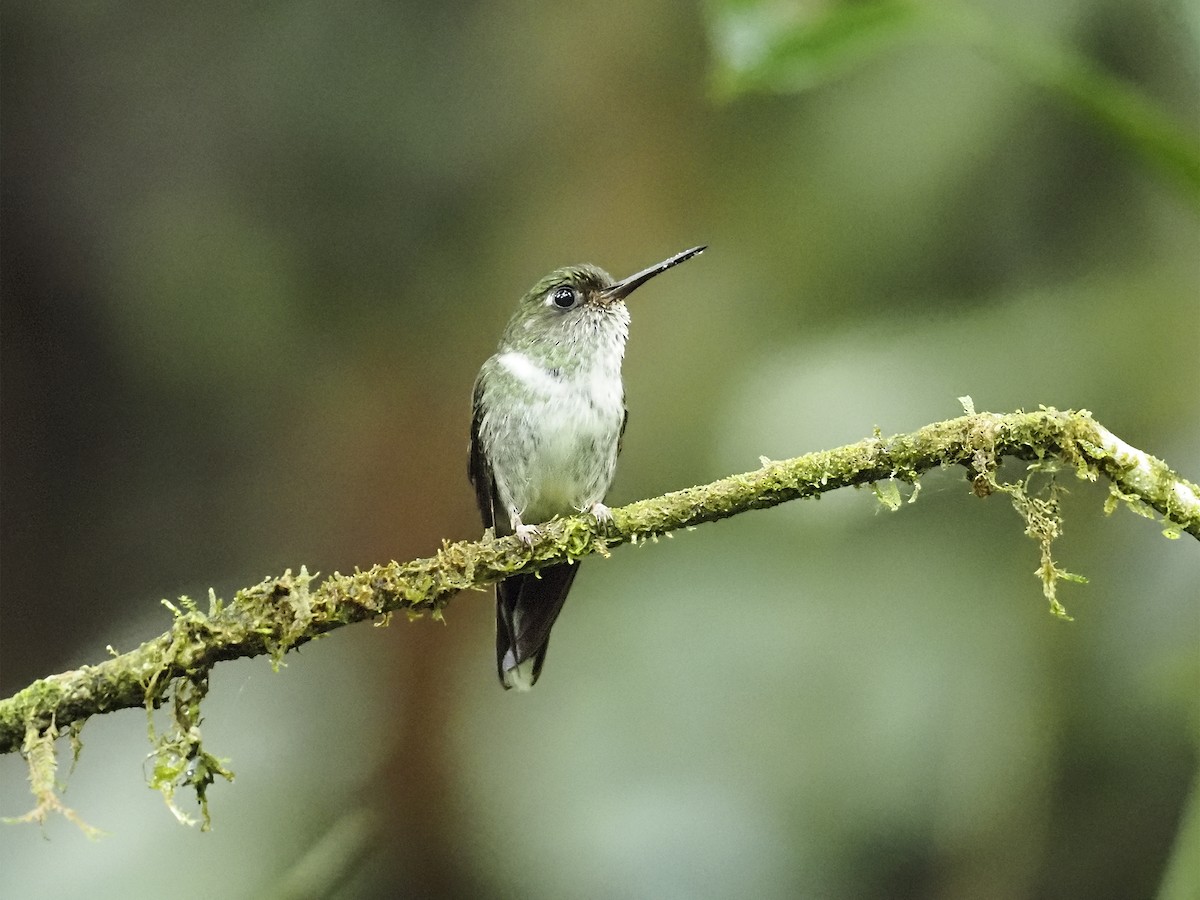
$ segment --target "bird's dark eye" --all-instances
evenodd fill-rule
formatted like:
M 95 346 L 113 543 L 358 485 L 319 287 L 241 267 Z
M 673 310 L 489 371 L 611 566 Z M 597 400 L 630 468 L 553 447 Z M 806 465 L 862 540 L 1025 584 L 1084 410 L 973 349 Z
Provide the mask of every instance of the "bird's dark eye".
M 569 309 L 576 304 L 578 294 L 574 288 L 564 286 L 557 289 L 553 292 L 552 299 L 553 303 L 558 307 L 562 309 Z

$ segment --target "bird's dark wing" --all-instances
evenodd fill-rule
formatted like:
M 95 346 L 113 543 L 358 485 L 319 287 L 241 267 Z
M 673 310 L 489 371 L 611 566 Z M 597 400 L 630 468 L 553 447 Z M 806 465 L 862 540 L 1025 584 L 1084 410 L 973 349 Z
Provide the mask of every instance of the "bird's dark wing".
M 617 453 L 620 454 L 623 446 L 623 438 L 628 423 L 629 415 L 628 407 L 624 403 L 624 394 L 623 397 L 624 414 L 617 442 Z
M 485 453 L 480 436 L 480 431 L 483 414 L 482 393 L 482 379 L 478 379 L 475 385 L 473 395 L 473 412 L 469 444 L 468 461 L 468 477 L 475 490 L 477 502 L 484 528 L 497 527 L 497 510 L 500 504 L 496 495 L 492 470 Z M 508 524 L 506 516 L 500 515 L 499 520 L 506 529 Z

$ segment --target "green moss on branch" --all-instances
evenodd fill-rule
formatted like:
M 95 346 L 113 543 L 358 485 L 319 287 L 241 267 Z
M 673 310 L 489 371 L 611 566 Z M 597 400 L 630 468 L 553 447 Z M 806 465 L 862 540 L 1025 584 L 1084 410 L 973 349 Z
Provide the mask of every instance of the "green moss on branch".
M 132 650 L 96 664 L 42 679 L 0 703 L 0 754 L 20 749 L 39 748 L 62 727 L 77 726 L 92 715 L 132 707 L 156 708 L 172 697 L 177 714 L 175 731 L 156 740 L 159 768 L 155 779 L 171 804 L 169 788 L 180 780 L 207 784 L 215 774 L 231 777 L 218 760 L 202 750 L 198 734 L 198 704 L 211 669 L 222 660 L 269 655 L 276 665 L 289 650 L 340 627 L 402 611 L 414 617 L 430 612 L 436 617 L 454 595 L 466 589 L 480 589 L 508 575 L 607 551 L 615 546 L 852 485 L 878 485 L 895 479 L 915 484 L 922 472 L 952 464 L 966 466 L 978 496 L 1005 490 L 1043 550 L 1039 573 L 1054 611 L 1063 613 L 1052 590 L 1057 579 L 1076 578 L 1055 567 L 1049 546 L 1060 525 L 1054 501 L 1032 498 L 1024 485 L 1000 485 L 994 476 L 999 458 L 1009 456 L 1038 461 L 1057 460 L 1088 480 L 1110 479 L 1115 500 L 1162 515 L 1168 535 L 1200 535 L 1200 489 L 1176 475 L 1164 463 L 1121 441 L 1084 411 L 1064 412 L 1046 408 L 1033 412 L 971 414 L 887 438 L 879 434 L 854 444 L 781 462 L 764 460 L 761 469 L 616 508 L 612 526 L 601 533 L 590 516 L 550 522 L 530 549 L 512 537 L 443 544 L 434 556 L 401 564 L 392 562 L 347 575 L 333 574 L 316 586 L 304 567 L 243 589 L 227 604 L 210 593 L 207 611 L 187 598 L 170 605 L 174 618 L 170 630 Z M 884 500 L 897 498 L 890 489 L 876 492 Z

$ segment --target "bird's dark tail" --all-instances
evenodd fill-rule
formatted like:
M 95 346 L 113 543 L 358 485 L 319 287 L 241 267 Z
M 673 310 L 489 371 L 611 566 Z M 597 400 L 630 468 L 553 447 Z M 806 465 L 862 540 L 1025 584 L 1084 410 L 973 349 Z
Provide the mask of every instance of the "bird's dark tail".
M 541 569 L 539 573 L 512 576 L 497 584 L 497 604 L 496 644 L 498 672 L 501 682 L 506 689 L 528 690 L 536 683 L 545 659 L 551 629 L 561 610 L 577 571 L 579 563 L 565 563 Z

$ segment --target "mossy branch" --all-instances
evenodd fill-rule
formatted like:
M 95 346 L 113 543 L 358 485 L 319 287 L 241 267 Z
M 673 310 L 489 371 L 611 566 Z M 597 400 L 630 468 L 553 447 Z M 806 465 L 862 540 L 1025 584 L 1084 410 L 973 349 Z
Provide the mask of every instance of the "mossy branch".
M 969 398 L 962 398 L 967 415 L 892 437 L 875 436 L 851 445 L 783 461 L 763 461 L 762 469 L 617 508 L 611 528 L 601 532 L 589 516 L 553 520 L 529 549 L 511 537 L 444 544 L 435 556 L 404 563 L 390 562 L 348 575 L 333 574 L 316 586 L 304 567 L 239 591 L 231 602 L 223 603 L 210 591 L 206 612 L 186 597 L 177 605 L 163 601 L 175 614 L 170 630 L 135 649 L 94 665 L 41 679 L 0 703 L 0 754 L 23 749 L 36 785 L 46 782 L 47 750 L 60 728 L 74 733 L 92 715 L 127 708 L 155 709 L 171 700 L 174 728 L 168 735 L 150 735 L 157 748 L 154 781 L 178 817 L 187 820 L 170 799 L 175 787 L 187 783 L 201 795 L 214 776 L 232 777 L 219 761 L 202 750 L 199 735 L 199 707 L 212 668 L 222 660 L 269 655 L 276 665 L 289 650 L 340 627 L 402 611 L 414 618 L 428 611 L 436 618 L 454 595 L 465 589 L 480 589 L 508 575 L 598 553 L 607 556 L 609 548 L 851 485 L 873 485 L 881 502 L 895 509 L 900 504 L 896 480 L 916 484 L 922 472 L 955 463 L 966 467 L 977 496 L 1005 491 L 1025 520 L 1027 533 L 1042 545 L 1042 559 L 1037 572 L 1054 613 L 1064 615 L 1054 593 L 1058 579 L 1079 579 L 1055 567 L 1049 547 L 1059 531 L 1056 485 L 1031 494 L 1028 480 L 1003 485 L 994 476 L 999 459 L 1008 456 L 1035 461 L 1039 469 L 1065 466 L 1087 480 L 1110 479 L 1111 507 L 1122 502 L 1148 515 L 1161 515 L 1167 536 L 1200 535 L 1200 488 L 1176 475 L 1163 462 L 1125 443 L 1094 420 L 1088 411 L 1062 412 L 1052 409 L 1008 414 L 974 413 Z M 38 809 L 55 809 L 41 789 Z

